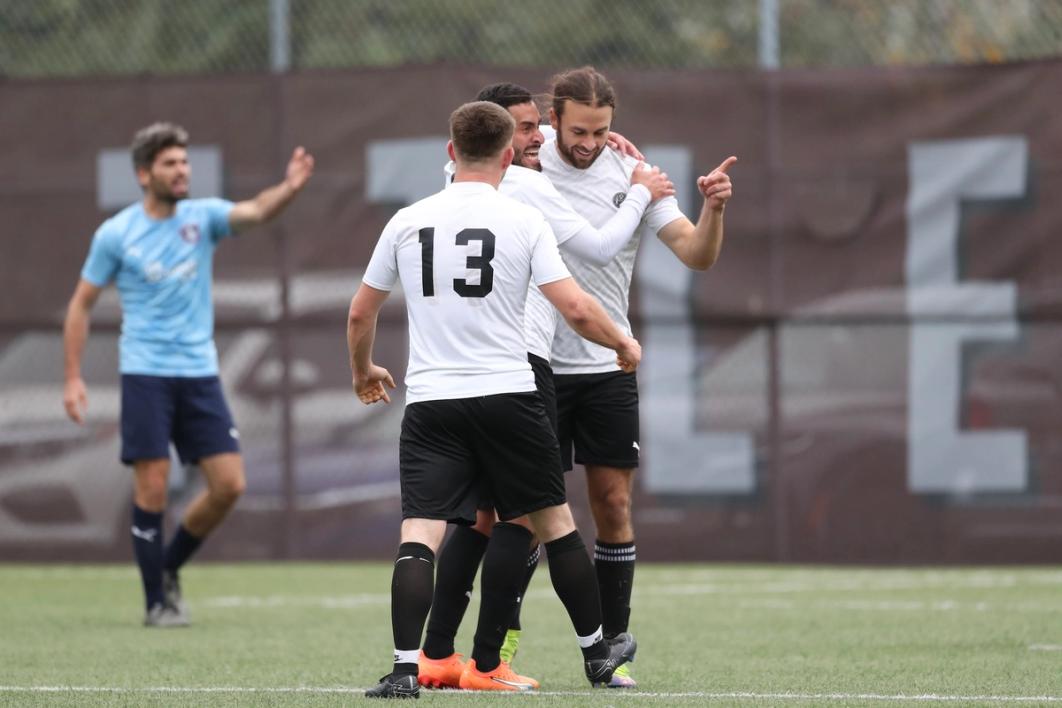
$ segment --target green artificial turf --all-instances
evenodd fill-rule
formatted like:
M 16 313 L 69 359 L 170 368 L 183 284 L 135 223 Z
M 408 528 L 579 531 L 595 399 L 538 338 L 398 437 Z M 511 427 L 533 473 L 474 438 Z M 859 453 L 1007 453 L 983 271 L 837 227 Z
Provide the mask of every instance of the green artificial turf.
M 907 569 L 709 565 L 638 565 L 631 628 L 641 647 L 632 672 L 640 684 L 635 691 L 591 690 L 583 677 L 579 651 L 562 605 L 553 594 L 544 562 L 524 603 L 524 637 L 514 668 L 543 682 L 539 694 L 510 695 L 423 691 L 421 701 L 440 706 L 816 705 L 1062 705 L 1062 570 L 1051 568 Z M 194 625 L 178 629 L 142 628 L 142 603 L 136 570 L 130 565 L 0 565 L 0 706 L 335 706 L 370 703 L 360 694 L 390 669 L 389 563 L 192 565 L 181 574 Z M 458 650 L 469 654 L 477 604 L 474 600 L 458 640 Z

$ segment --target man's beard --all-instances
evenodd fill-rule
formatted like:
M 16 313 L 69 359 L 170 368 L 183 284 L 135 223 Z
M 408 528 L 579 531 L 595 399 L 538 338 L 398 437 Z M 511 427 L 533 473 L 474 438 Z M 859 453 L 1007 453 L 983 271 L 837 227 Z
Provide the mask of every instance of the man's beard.
M 557 144 L 559 149 L 569 163 L 578 169 L 587 169 L 594 163 L 606 146 L 604 144 L 588 157 L 583 157 L 579 156 L 568 146 L 564 142 L 558 130 L 557 139 Z

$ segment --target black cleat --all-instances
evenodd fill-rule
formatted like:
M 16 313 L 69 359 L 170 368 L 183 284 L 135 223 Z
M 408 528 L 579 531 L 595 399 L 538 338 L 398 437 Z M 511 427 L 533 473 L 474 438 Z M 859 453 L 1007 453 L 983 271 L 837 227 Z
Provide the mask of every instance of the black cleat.
M 606 659 L 594 659 L 585 661 L 585 674 L 592 685 L 606 684 L 610 682 L 613 673 L 616 669 L 634 658 L 637 648 L 636 641 L 631 634 L 625 632 L 617 635 L 608 641 L 609 655 Z
M 366 690 L 365 697 L 380 698 L 415 699 L 419 698 L 420 688 L 416 675 L 409 674 L 396 676 L 390 674 L 381 678 L 379 683 L 376 687 Z

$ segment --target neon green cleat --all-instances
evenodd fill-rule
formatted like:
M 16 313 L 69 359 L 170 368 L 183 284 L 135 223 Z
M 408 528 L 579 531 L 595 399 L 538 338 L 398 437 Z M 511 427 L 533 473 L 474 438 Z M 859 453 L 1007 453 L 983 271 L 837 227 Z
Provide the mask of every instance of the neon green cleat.
M 637 685 L 636 681 L 631 677 L 629 664 L 623 664 L 615 670 L 608 685 L 609 688 L 635 688 Z
M 518 650 L 521 632 L 520 630 L 510 628 L 506 633 L 504 642 L 499 651 L 501 661 L 511 665 Z

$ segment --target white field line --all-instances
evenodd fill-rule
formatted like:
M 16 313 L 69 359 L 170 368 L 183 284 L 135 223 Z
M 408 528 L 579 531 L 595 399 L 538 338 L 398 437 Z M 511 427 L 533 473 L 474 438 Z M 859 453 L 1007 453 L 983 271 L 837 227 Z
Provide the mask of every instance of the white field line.
M 1038 651 L 1057 652 L 1062 651 L 1062 645 L 1058 644 L 1032 644 L 1027 648 L 1031 651 Z
M 676 699 L 772 701 L 785 700 L 812 701 L 825 701 L 940 702 L 967 703 L 980 702 L 1003 703 L 1062 703 L 1062 696 L 964 695 L 938 694 L 820 693 L 702 692 L 660 692 L 624 691 L 609 693 L 609 699 Z M 226 693 L 263 694 L 361 694 L 367 689 L 360 687 L 319 687 L 307 686 L 285 687 L 191 687 L 169 686 L 143 687 L 42 686 L 0 686 L 0 693 L 39 693 L 176 694 L 221 694 Z M 600 691 L 587 690 L 583 691 L 532 691 L 529 695 L 565 697 L 585 697 L 601 695 Z M 472 692 L 453 690 L 429 692 L 433 696 L 462 696 Z

